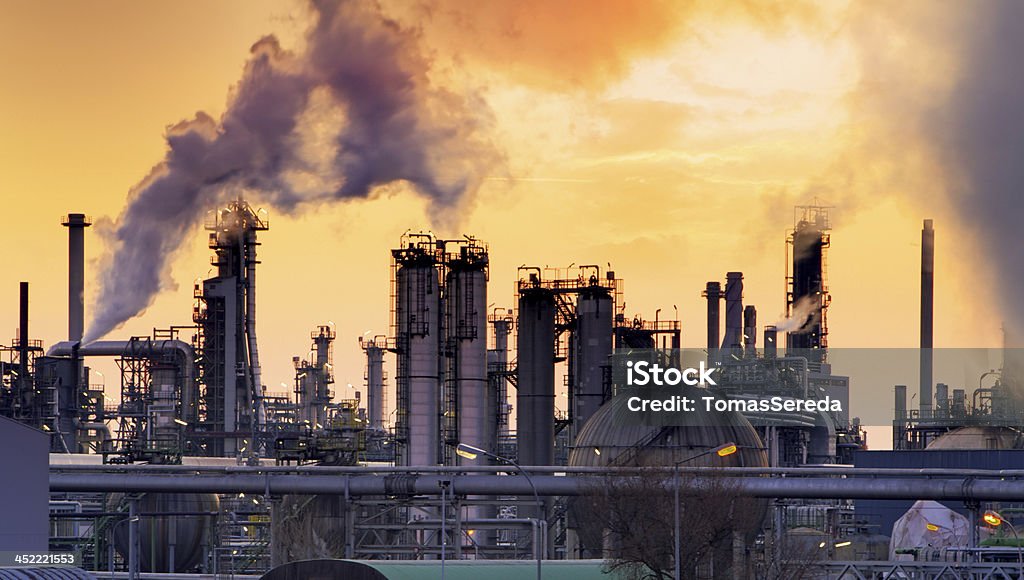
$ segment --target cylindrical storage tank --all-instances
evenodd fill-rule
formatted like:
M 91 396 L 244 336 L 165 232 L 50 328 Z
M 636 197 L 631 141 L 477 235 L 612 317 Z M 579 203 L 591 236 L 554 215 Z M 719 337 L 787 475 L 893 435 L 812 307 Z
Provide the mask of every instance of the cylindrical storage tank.
M 449 362 L 449 380 L 454 382 L 457 399 L 457 441 L 448 441 L 452 446 L 462 442 L 488 450 L 494 450 L 497 442 L 493 439 L 495 416 L 489 416 L 488 411 L 494 405 L 488 401 L 487 364 L 487 255 L 485 251 L 475 252 L 473 247 L 462 247 L 458 258 L 450 260 L 446 288 L 447 329 L 453 350 Z M 472 460 L 458 456 L 458 465 L 487 464 L 487 458 L 482 456 Z
M 396 274 L 396 309 L 398 362 L 396 381 L 398 386 L 396 438 L 401 447 L 398 462 L 402 465 L 437 465 L 439 460 L 440 405 L 440 312 L 438 271 L 431 256 L 423 255 L 419 258 L 399 264 Z
M 1013 428 L 997 426 L 965 426 L 948 432 L 931 441 L 925 449 L 932 450 L 955 449 L 964 450 L 996 450 L 1019 449 L 1024 448 L 1024 438 L 1019 431 Z
M 575 369 L 573 401 L 573 434 L 577 434 L 587 420 L 600 408 L 610 394 L 606 392 L 605 378 L 612 349 L 613 300 L 607 289 L 596 285 L 580 291 L 577 301 L 576 310 L 575 363 Z
M 139 518 L 137 523 L 139 536 L 139 569 L 143 572 L 163 572 L 180 573 L 196 571 L 203 561 L 204 549 L 210 542 L 213 524 L 220 507 L 218 496 L 214 494 L 193 494 L 147 493 L 139 497 L 136 512 Z M 124 519 L 111 525 L 115 549 L 127 561 L 129 554 L 129 500 L 124 494 L 113 494 L 108 498 L 109 511 L 124 512 Z
M 517 427 L 518 461 L 524 466 L 549 465 L 553 462 L 554 437 L 555 361 L 555 301 L 551 291 L 543 288 L 526 288 L 520 290 L 518 320 L 517 348 L 518 370 L 517 397 Z

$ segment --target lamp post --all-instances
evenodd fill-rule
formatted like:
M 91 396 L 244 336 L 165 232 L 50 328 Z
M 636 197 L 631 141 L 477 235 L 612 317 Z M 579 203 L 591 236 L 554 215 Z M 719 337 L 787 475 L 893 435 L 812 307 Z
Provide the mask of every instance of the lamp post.
M 542 580 L 542 561 L 544 548 L 542 542 L 544 542 L 541 531 L 540 521 L 544 516 L 544 508 L 534 483 L 528 472 L 514 460 L 474 446 L 463 443 L 459 443 L 456 447 L 456 454 L 466 459 L 473 460 L 482 455 L 486 456 L 516 468 L 525 478 L 531 487 L 538 510 L 537 539 L 535 549 L 537 554 L 536 569 L 536 580 Z
M 673 474 L 674 502 L 674 533 L 673 537 L 674 549 L 674 579 L 679 580 L 681 577 L 681 517 L 679 485 L 679 467 L 686 463 L 713 453 L 721 457 L 725 457 L 734 454 L 738 449 L 737 445 L 731 441 L 717 447 L 705 451 L 681 461 L 674 463 Z
M 1004 523 L 1009 527 L 1015 539 L 1018 555 L 1018 565 L 1021 571 L 1024 571 L 1024 552 L 1022 549 L 1019 536 L 1015 528 L 1010 522 L 1006 520 L 997 512 L 993 510 L 986 510 L 982 517 L 983 521 L 993 527 L 997 527 Z

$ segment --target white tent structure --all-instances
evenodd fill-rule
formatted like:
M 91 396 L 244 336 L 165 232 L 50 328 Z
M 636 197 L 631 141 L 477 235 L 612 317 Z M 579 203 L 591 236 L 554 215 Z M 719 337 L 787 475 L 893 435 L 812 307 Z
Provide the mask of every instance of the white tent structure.
M 894 525 L 890 543 L 890 560 L 909 559 L 907 555 L 897 555 L 897 550 L 911 548 L 923 548 L 940 549 L 954 547 L 967 547 L 970 540 L 970 523 L 968 518 L 935 501 L 923 500 L 916 502 Z

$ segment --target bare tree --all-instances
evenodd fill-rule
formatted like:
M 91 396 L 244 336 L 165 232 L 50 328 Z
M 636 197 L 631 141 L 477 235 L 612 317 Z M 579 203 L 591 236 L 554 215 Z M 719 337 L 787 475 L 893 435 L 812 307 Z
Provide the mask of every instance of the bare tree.
M 625 477 L 609 475 L 595 478 L 586 495 L 576 498 L 572 511 L 581 544 L 585 551 L 605 557 L 607 567 L 631 579 L 668 579 L 673 577 L 675 545 L 675 476 L 670 472 L 648 472 L 637 476 Z M 680 569 L 682 578 L 696 578 L 699 569 L 711 568 L 710 573 L 716 577 L 725 576 L 733 566 L 733 540 L 736 533 L 748 539 L 759 529 L 765 513 L 765 501 L 740 495 L 734 482 L 726 477 L 694 477 L 680 473 Z

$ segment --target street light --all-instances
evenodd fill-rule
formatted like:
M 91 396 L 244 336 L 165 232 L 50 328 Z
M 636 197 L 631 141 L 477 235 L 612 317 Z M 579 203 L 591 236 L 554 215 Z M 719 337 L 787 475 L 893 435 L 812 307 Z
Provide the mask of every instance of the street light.
M 981 519 L 987 524 L 993 527 L 998 527 L 1004 523 L 1009 527 L 1014 537 L 1018 554 L 1018 564 L 1020 569 L 1024 572 L 1024 552 L 1022 549 L 1019 536 L 1015 528 L 1010 522 L 1006 520 L 997 512 L 993 510 L 986 510 Z
M 677 580 L 681 578 L 681 518 L 679 486 L 679 467 L 684 464 L 713 453 L 720 457 L 725 457 L 734 454 L 738 449 L 737 445 L 733 442 L 728 442 L 717 447 L 708 450 L 678 462 L 674 463 L 673 477 L 674 499 L 674 576 Z
M 544 549 L 540 521 L 544 516 L 544 508 L 534 483 L 528 472 L 514 460 L 474 446 L 459 442 L 455 450 L 457 455 L 469 460 L 475 460 L 481 455 L 486 456 L 516 468 L 525 478 L 531 487 L 538 510 L 537 535 L 535 549 L 537 556 L 536 576 L 537 580 L 542 580 L 542 561 Z

